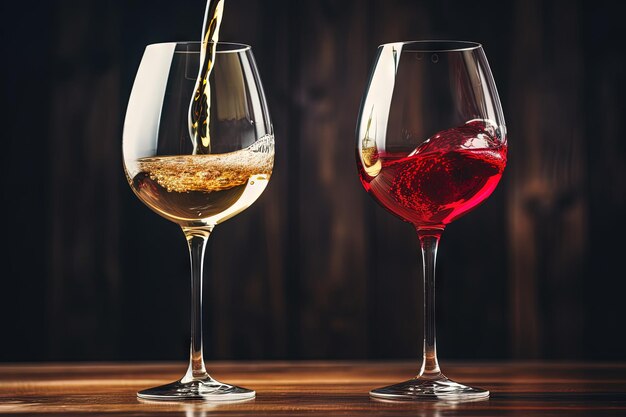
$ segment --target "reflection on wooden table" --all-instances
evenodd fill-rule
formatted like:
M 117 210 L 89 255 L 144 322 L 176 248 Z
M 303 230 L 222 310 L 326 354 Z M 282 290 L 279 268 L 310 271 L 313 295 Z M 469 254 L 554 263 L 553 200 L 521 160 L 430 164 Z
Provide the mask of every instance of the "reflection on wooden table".
M 185 368 L 184 363 L 153 363 L 131 364 L 110 363 L 42 364 L 0 364 L 0 414 L 9 413 L 40 415 L 83 415 L 97 413 L 123 415 L 159 415 L 210 416 L 223 415 L 235 416 L 250 415 L 260 416 L 283 415 L 418 415 L 422 416 L 479 415 L 483 416 L 508 415 L 600 415 L 605 416 L 626 415 L 626 364 L 556 363 L 527 362 L 511 363 L 445 363 L 446 374 L 455 379 L 488 389 L 492 394 L 489 400 L 458 403 L 450 402 L 388 402 L 369 399 L 368 390 L 410 377 L 418 371 L 416 362 L 214 362 L 207 365 L 213 377 L 255 389 L 258 395 L 255 399 L 238 403 L 172 402 L 139 401 L 135 391 L 151 386 L 172 381 L 181 375 Z

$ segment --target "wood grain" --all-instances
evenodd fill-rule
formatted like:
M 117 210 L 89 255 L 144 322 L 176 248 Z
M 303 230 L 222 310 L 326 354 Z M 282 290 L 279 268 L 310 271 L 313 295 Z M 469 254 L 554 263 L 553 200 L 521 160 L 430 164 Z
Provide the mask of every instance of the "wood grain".
M 258 398 L 247 402 L 220 404 L 196 402 L 178 403 L 140 401 L 135 396 L 136 390 L 174 380 L 183 373 L 185 365 L 180 363 L 106 364 L 91 363 L 71 364 L 7 364 L 0 366 L 0 414 L 10 413 L 27 415 L 85 415 L 89 414 L 126 415 L 244 416 L 303 415 L 415 415 L 434 416 L 479 415 L 483 416 L 510 415 L 560 416 L 596 415 L 609 416 L 626 415 L 626 364 L 599 364 L 522 362 L 516 363 L 450 363 L 445 368 L 449 377 L 492 390 L 491 398 L 484 401 L 460 403 L 436 402 L 385 402 L 369 399 L 369 389 L 412 377 L 416 363 L 396 362 L 283 362 L 239 363 L 221 362 L 207 364 L 215 378 L 256 389 Z
M 511 79 L 522 81 L 511 84 L 511 97 L 524 97 L 507 103 L 514 131 L 510 134 L 514 150 L 509 156 L 512 187 L 508 188 L 510 212 L 509 219 L 511 325 L 510 329 L 514 357 L 519 358 L 581 357 L 583 348 L 582 324 L 584 317 L 579 306 L 584 304 L 582 290 L 587 249 L 587 218 L 584 188 L 587 166 L 583 131 L 582 70 L 583 64 L 580 34 L 581 10 L 563 2 L 559 7 L 559 17 L 552 17 L 551 10 L 556 6 L 534 1 L 517 1 L 515 16 L 516 29 L 512 47 L 525 58 L 511 68 Z M 543 31 L 556 33 L 554 37 L 546 37 Z M 526 33 L 522 28 L 539 28 Z M 544 115 L 551 111 L 551 116 L 548 121 Z

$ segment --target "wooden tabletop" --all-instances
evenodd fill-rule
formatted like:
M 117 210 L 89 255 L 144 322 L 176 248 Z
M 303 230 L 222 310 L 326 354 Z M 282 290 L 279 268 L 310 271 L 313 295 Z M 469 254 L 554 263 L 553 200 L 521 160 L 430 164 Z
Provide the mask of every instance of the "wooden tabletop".
M 200 402 L 147 402 L 136 399 L 137 390 L 177 380 L 184 372 L 185 363 L 122 364 L 102 363 L 56 364 L 0 364 L 0 414 L 43 415 L 123 415 L 214 416 L 290 416 L 294 415 L 363 416 L 409 416 L 498 416 L 502 415 L 565 416 L 626 416 L 626 364 L 526 363 L 444 363 L 444 371 L 450 378 L 491 390 L 489 400 L 461 403 L 437 402 L 385 402 L 372 399 L 367 395 L 370 389 L 410 378 L 418 366 L 414 363 L 386 362 L 214 362 L 206 365 L 214 378 L 257 390 L 257 398 L 243 403 L 219 404 Z

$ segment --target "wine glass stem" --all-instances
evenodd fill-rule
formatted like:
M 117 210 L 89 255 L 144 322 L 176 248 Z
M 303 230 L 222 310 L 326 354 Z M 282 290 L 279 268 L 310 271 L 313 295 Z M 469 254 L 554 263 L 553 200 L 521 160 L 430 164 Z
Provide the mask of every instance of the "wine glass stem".
M 423 263 L 424 295 L 424 332 L 423 355 L 422 366 L 418 377 L 430 379 L 438 379 L 443 377 L 438 363 L 436 347 L 435 306 L 435 273 L 436 259 L 438 246 L 442 231 L 441 229 L 417 229 L 418 235 L 420 241 Z
M 189 247 L 191 267 L 191 333 L 190 362 L 186 375 L 183 377 L 182 382 L 188 382 L 193 380 L 204 379 L 208 377 L 203 358 L 203 337 L 202 314 L 202 297 L 203 267 L 206 244 L 213 227 L 183 227 L 183 231 L 186 237 Z

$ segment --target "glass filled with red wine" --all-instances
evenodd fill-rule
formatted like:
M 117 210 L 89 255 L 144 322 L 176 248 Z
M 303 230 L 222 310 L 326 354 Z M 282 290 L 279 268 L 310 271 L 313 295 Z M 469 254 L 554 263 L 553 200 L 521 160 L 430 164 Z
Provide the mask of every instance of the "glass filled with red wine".
M 415 227 L 420 242 L 423 262 L 424 294 L 424 334 L 422 366 L 417 376 L 407 381 L 372 390 L 369 395 L 376 398 L 417 400 L 424 399 L 460 400 L 485 398 L 489 396 L 488 390 L 467 386 L 450 380 L 442 373 L 437 359 L 435 331 L 435 264 L 439 240 L 446 226 L 476 207 L 492 193 L 501 178 L 507 159 L 507 141 L 504 117 L 493 77 L 482 45 L 473 42 L 440 40 L 390 43 L 379 46 L 361 106 L 357 127 L 356 159 L 361 182 L 369 194 L 387 210 Z

